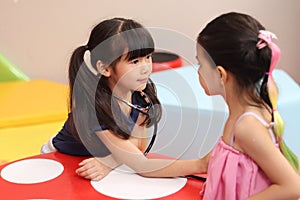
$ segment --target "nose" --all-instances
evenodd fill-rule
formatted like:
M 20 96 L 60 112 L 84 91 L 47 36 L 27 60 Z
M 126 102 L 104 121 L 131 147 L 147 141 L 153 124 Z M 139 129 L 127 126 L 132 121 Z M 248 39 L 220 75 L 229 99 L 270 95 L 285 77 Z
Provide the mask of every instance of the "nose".
M 141 67 L 141 72 L 142 74 L 146 74 L 151 73 L 152 69 L 152 64 L 143 64 Z
M 141 64 L 141 73 L 144 74 L 151 73 L 152 69 L 152 61 L 148 59 L 143 59 L 142 63 Z

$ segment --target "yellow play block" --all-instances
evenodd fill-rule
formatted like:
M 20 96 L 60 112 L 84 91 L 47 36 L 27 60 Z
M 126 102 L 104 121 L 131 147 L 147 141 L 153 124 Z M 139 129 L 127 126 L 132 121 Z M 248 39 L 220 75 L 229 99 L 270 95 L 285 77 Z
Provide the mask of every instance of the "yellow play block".
M 58 83 L 46 80 L 31 80 L 29 81 L 23 81 L 1 82 L 0 85 L 0 128 L 5 128 L 19 126 L 29 125 L 41 123 L 45 123 L 59 121 L 66 119 L 68 110 L 68 86 L 63 84 Z
M 12 127 L 8 128 L 0 128 L 0 165 L 11 161 L 39 154 L 41 146 L 50 139 L 50 137 L 58 133 L 64 124 L 64 120 L 61 121 L 25 126 Z

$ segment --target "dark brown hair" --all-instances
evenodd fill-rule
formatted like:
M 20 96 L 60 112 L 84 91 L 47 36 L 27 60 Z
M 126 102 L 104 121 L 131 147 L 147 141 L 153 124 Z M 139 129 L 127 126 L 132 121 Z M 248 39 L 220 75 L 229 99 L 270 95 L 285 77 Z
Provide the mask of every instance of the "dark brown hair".
M 284 124 L 277 110 L 275 110 L 276 116 L 274 113 L 273 107 L 269 97 L 267 85 L 269 77 L 269 73 L 272 56 L 272 49 L 268 46 L 261 49 L 257 48 L 259 30 L 266 30 L 255 18 L 245 14 L 232 12 L 221 15 L 213 20 L 199 33 L 197 41 L 208 53 L 216 64 L 222 66 L 231 73 L 232 73 L 237 81 L 237 87 L 239 91 L 246 90 L 251 102 L 247 99 L 243 99 L 250 105 L 260 107 L 264 106 L 269 107 L 272 113 L 272 120 L 275 124 L 273 129 L 278 143 L 282 152 L 297 172 L 299 167 L 297 156 L 288 148 L 288 147 L 282 139 Z
M 198 35 L 197 41 L 208 53 L 216 64 L 223 67 L 234 75 L 237 81 L 238 87 L 240 90 L 245 89 L 248 91 L 249 96 L 254 103 L 247 102 L 254 106 L 262 106 L 263 101 L 272 108 L 268 95 L 266 86 L 268 78 L 266 74 L 269 70 L 271 59 L 271 52 L 270 48 L 257 49 L 256 45 L 259 39 L 258 38 L 259 31 L 266 29 L 255 19 L 248 15 L 240 13 L 231 12 L 222 15 L 216 18 L 209 23 L 207 25 Z
M 79 46 L 73 53 L 70 60 L 69 69 L 70 101 L 69 107 L 73 120 L 72 129 L 75 136 L 80 138 L 87 148 L 88 141 L 95 140 L 89 135 L 96 135 L 92 134 L 94 126 L 101 125 L 112 131 L 120 137 L 125 139 L 129 138 L 131 130 L 123 126 L 125 122 L 121 114 L 121 111 L 116 101 L 112 96 L 112 92 L 108 85 L 108 81 L 106 77 L 94 74 L 89 70 L 84 61 L 85 50 L 89 50 L 91 54 L 91 64 L 96 70 L 96 64 L 99 59 L 104 63 L 111 66 L 113 69 L 120 60 L 123 55 L 125 55 L 125 59 L 129 61 L 137 58 L 146 56 L 150 54 L 154 51 L 154 42 L 149 32 L 142 25 L 131 19 L 118 18 L 114 18 L 103 21 L 94 27 L 90 35 L 87 45 Z M 154 105 L 154 114 L 146 124 L 148 127 L 159 121 L 161 117 L 161 106 L 156 94 L 155 86 L 150 79 L 144 91 L 147 94 Z M 138 99 L 140 104 L 146 104 L 145 99 Z

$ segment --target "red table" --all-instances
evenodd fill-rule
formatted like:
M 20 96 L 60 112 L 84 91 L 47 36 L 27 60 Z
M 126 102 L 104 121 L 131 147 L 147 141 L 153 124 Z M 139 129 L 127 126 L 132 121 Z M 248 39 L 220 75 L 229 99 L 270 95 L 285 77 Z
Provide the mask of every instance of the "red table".
M 82 178 L 78 176 L 75 172 L 78 166 L 78 163 L 87 157 L 82 157 L 72 156 L 56 152 L 54 153 L 45 154 L 41 155 L 37 155 L 29 158 L 44 158 L 51 159 L 55 160 L 59 162 L 64 166 L 64 170 L 62 174 L 56 178 L 52 180 L 46 182 L 33 184 L 19 184 L 11 183 L 1 178 L 0 179 L 0 191 L 1 199 L 17 200 L 32 199 L 42 199 L 65 200 L 80 200 L 85 199 L 90 200 L 95 199 L 99 200 L 108 199 L 116 199 L 104 195 L 98 192 L 91 186 L 90 181 Z M 192 200 L 201 199 L 199 192 L 203 184 L 204 183 L 198 180 L 188 179 L 186 185 L 179 191 L 173 194 L 160 199 L 168 200 L 185 199 L 194 199 Z M 10 163 L 0 166 L 0 170 L 1 170 Z M 158 156 L 152 155 L 151 157 L 160 157 Z

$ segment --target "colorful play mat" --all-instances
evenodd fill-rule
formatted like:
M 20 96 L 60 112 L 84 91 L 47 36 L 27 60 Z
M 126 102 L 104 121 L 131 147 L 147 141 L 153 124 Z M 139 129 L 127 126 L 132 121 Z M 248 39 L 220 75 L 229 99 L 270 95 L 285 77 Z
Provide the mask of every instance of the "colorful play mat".
M 61 84 L 46 80 L 32 80 L 22 71 L 5 57 L 0 53 L 0 164 L 30 156 L 39 154 L 41 146 L 53 135 L 57 133 L 61 128 L 67 116 L 67 110 L 68 89 L 67 85 Z

